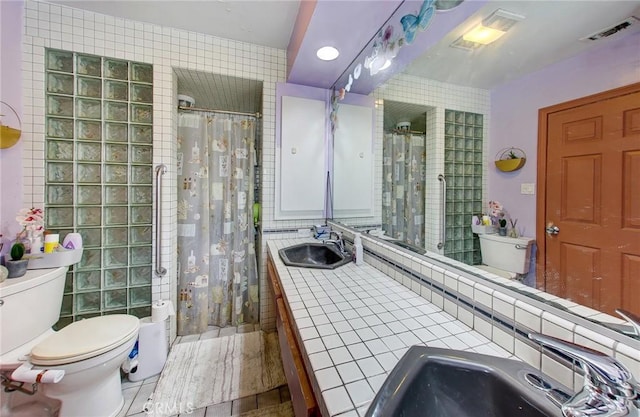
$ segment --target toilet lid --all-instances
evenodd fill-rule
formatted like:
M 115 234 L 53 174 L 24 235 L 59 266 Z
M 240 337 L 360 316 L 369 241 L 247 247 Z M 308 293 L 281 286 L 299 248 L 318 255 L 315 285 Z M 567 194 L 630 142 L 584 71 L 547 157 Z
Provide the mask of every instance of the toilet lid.
M 111 350 L 137 334 L 139 327 L 139 319 L 134 316 L 122 314 L 110 315 L 91 318 L 74 322 L 48 337 L 31 350 L 31 362 L 36 365 L 61 365 L 91 358 Z

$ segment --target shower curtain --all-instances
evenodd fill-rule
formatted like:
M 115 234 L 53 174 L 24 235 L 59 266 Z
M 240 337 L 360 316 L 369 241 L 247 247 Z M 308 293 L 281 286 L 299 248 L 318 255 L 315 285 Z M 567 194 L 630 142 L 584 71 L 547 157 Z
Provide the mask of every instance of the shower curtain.
M 178 186 L 177 201 L 178 259 L 178 292 L 177 329 L 179 336 L 206 332 L 209 325 L 224 326 L 258 322 L 259 297 L 255 247 L 255 232 L 252 220 L 252 208 L 254 201 L 254 147 L 256 123 L 254 117 L 198 112 L 180 112 L 178 116 L 177 170 Z
M 383 142 L 383 181 L 382 226 L 387 235 L 417 246 L 424 247 L 425 241 L 424 219 L 425 205 L 425 165 L 426 159 L 425 136 L 414 134 L 386 133 Z

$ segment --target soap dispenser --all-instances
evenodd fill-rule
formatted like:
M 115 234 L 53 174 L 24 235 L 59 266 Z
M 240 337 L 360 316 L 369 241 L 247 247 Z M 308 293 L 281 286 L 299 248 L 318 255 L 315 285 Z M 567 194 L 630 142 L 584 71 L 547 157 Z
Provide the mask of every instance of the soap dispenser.
M 363 264 L 363 247 L 360 233 L 356 233 L 354 237 L 354 247 L 355 263 L 359 266 Z

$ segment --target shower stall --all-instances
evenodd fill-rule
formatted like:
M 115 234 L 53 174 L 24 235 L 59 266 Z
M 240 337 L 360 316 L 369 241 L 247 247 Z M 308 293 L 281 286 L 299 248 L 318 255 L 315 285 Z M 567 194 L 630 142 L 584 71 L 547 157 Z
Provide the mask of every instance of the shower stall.
M 389 236 L 420 247 L 424 247 L 425 241 L 424 214 L 425 210 L 425 174 L 426 158 L 425 135 L 418 132 L 409 132 L 395 131 L 384 134 L 383 146 L 382 216 L 382 227 Z
M 256 255 L 256 226 L 253 207 L 260 199 L 258 186 L 260 143 L 259 136 L 262 83 L 225 76 L 184 71 L 178 72 L 178 89 L 194 97 L 197 107 L 179 107 L 177 117 L 177 255 L 177 334 L 182 335 L 203 333 L 211 326 L 224 327 L 258 323 L 260 307 L 259 280 Z M 247 91 L 254 100 L 251 106 L 237 106 L 238 102 L 246 101 Z

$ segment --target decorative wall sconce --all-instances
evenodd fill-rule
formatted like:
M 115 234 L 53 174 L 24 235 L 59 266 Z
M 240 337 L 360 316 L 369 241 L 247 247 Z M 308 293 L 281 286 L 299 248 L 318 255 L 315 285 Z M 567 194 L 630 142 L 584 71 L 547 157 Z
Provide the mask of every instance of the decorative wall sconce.
M 15 128 L 9 126 L 2 123 L 2 119 L 0 119 L 0 149 L 4 149 L 9 148 L 15 145 L 19 140 L 21 136 L 21 121 L 19 116 L 15 109 L 10 105 L 4 101 L 0 101 L 0 103 L 4 105 L 10 109 L 13 113 L 18 121 L 19 127 Z M 0 118 L 5 116 L 5 114 L 0 114 Z
M 496 155 L 495 165 L 500 171 L 507 172 L 511 172 L 520 169 L 525 165 L 526 161 L 526 154 L 523 150 L 519 148 L 512 148 L 505 148 L 499 151 Z

